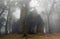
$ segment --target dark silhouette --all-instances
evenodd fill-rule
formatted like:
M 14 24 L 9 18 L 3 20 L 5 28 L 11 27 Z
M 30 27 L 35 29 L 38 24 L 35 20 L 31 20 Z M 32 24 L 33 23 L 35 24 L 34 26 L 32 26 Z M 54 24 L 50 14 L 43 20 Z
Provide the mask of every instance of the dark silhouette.
M 12 33 L 21 33 L 19 32 L 20 20 L 17 20 L 17 22 L 13 22 L 12 27 Z
M 41 32 L 44 32 L 42 31 L 43 29 L 43 21 L 40 15 L 36 14 L 35 16 L 34 13 L 32 13 L 28 15 L 27 14 L 26 18 L 25 18 L 23 23 L 25 27 L 24 28 L 24 36 L 26 36 L 28 34 L 34 34 L 35 32 L 34 33 L 35 24 L 37 26 L 36 30 L 37 32 L 35 33 L 39 32 L 38 30 L 39 30 L 38 26 L 39 28 L 39 25 L 41 29 L 40 29 L 40 33 Z

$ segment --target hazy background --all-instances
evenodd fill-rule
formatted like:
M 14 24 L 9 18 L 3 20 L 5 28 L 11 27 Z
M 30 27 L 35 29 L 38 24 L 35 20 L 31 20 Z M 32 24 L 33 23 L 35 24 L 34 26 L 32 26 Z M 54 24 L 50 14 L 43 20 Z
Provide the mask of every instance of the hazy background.
M 12 31 L 13 33 L 22 33 L 24 31 L 24 29 L 28 31 L 28 27 L 30 27 L 30 29 L 32 29 L 36 33 L 38 31 L 38 32 L 41 32 L 41 31 L 45 33 L 59 33 L 60 32 L 60 0 L 0 0 L 0 32 L 1 34 L 4 34 L 4 33 L 11 33 Z M 31 23 L 33 23 L 31 24 L 31 27 L 30 24 L 29 24 L 29 26 L 28 25 L 26 26 L 26 25 L 24 25 L 25 23 L 26 22 L 26 24 L 29 23 L 31 21 Z M 35 25 L 36 23 L 37 25 Z M 30 19 L 29 16 L 30 16 Z M 32 20 L 33 17 L 33 20 Z M 34 20 L 36 20 L 34 21 Z M 35 21 L 37 21 L 35 22 Z M 37 27 L 37 26 L 39 26 Z M 40 16 L 39 15 L 40 15 Z M 31 16 L 32 16 L 32 17 Z M 31 20 L 32 20 L 32 21 Z M 25 22 L 24 22 L 25 21 Z M 27 22 L 26 21 L 27 21 Z M 42 23 L 42 24 L 41 24 Z M 33 24 L 33 25 L 32 24 Z M 28 26 L 28 27 L 27 27 Z M 26 27 L 26 28 L 25 27 Z M 37 30 L 37 31 L 36 30 Z

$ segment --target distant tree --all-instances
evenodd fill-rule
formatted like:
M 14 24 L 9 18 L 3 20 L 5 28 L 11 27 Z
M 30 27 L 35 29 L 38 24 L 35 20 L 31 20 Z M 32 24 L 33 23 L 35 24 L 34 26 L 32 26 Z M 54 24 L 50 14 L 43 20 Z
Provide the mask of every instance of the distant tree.
M 4 4 L 1 4 L 0 9 L 1 12 L 0 12 L 0 34 L 1 34 L 1 27 L 5 25 L 3 23 L 6 22 L 6 19 L 4 18 L 4 15 L 3 15 L 6 9 L 6 6 Z M 3 15 L 3 16 L 2 15 Z
M 53 0 L 53 3 L 51 5 L 50 10 L 47 15 L 48 19 L 48 24 L 49 28 L 48 26 L 49 30 L 49 33 L 51 33 L 50 24 L 50 16 L 51 14 L 54 10 L 54 6 L 56 2 L 54 1 L 56 0 Z

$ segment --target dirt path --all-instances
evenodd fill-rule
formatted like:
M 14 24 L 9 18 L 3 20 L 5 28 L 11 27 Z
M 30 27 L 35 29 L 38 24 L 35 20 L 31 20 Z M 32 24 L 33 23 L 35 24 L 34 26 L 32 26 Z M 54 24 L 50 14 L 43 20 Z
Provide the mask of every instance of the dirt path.
M 60 34 L 47 34 L 43 35 L 37 34 L 39 35 L 29 35 L 28 34 L 27 39 L 60 39 Z M 0 39 L 26 39 L 21 35 L 13 35 L 12 34 L 8 35 L 0 36 Z

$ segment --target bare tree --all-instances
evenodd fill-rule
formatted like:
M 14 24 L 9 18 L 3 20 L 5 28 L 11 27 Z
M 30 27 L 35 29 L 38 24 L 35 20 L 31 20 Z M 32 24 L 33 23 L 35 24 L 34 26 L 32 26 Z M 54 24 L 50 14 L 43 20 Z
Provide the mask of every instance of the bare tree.
M 50 22 L 50 16 L 54 10 L 54 6 L 56 2 L 54 1 L 56 0 L 53 0 L 53 3 L 51 5 L 50 10 L 47 14 L 48 22 L 49 33 L 51 33 Z

